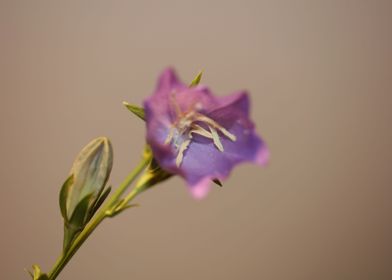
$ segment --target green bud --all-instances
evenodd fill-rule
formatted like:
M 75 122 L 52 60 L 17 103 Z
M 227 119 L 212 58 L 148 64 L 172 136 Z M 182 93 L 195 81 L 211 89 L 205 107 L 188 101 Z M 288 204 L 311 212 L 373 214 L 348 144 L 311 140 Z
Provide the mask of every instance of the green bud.
M 70 173 L 73 177 L 73 183 L 69 190 L 67 197 L 66 210 L 67 218 L 70 219 L 76 206 L 87 196 L 92 195 L 90 203 L 92 206 L 105 186 L 110 174 L 112 167 L 113 155 L 111 143 L 107 137 L 100 137 L 91 141 L 88 145 L 84 147 L 75 160 Z
M 112 168 L 113 154 L 111 143 L 107 137 L 100 137 L 93 140 L 83 148 L 76 158 L 70 171 L 70 175 L 63 185 L 60 194 L 60 209 L 65 222 L 64 249 L 68 246 L 76 236 L 84 227 L 91 218 L 100 205 L 107 196 L 111 188 L 104 189 Z

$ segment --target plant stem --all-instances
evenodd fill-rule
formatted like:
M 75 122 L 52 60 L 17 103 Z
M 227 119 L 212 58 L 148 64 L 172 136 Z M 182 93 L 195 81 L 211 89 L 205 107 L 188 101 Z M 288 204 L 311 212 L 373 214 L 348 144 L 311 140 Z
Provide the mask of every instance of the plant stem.
M 67 264 L 84 242 L 103 220 L 108 216 L 107 211 L 111 209 L 118 203 L 120 198 L 128 188 L 141 173 L 147 167 L 151 160 L 151 155 L 147 154 L 139 164 L 125 179 L 106 203 L 102 207 L 99 211 L 91 220 L 77 237 L 72 244 L 68 250 L 61 255 L 48 275 L 48 280 L 54 280 L 59 274 Z M 129 201 L 138 195 L 144 189 L 135 187 L 129 194 L 127 197 Z

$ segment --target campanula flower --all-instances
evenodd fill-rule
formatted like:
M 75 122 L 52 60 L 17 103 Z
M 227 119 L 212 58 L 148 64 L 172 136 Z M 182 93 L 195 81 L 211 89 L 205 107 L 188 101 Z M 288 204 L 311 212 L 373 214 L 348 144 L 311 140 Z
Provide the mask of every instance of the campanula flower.
M 197 198 L 202 198 L 207 194 L 211 181 L 215 179 L 222 180 L 227 178 L 235 165 L 245 162 L 251 162 L 261 165 L 267 164 L 269 152 L 262 139 L 256 134 L 254 125 L 249 116 L 250 101 L 246 91 L 240 91 L 224 97 L 215 97 L 206 86 L 202 85 L 189 86 L 181 82 L 177 77 L 173 69 L 169 69 L 163 71 L 158 81 L 154 94 L 145 100 L 144 105 L 147 128 L 147 141 L 153 151 L 154 157 L 161 167 L 169 173 L 179 175 L 185 179 L 193 196 Z

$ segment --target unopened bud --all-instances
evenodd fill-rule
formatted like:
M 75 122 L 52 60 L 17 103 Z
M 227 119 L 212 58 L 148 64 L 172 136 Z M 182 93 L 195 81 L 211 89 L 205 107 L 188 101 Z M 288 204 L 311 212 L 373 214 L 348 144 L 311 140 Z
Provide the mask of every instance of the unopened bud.
M 73 177 L 73 181 L 68 193 L 66 205 L 67 218 L 70 219 L 76 206 L 78 205 L 81 200 L 87 196 L 91 195 L 90 202 L 91 200 L 90 206 L 94 203 L 105 186 L 110 174 L 112 167 L 113 155 L 111 143 L 107 137 L 100 137 L 91 141 L 88 145 L 84 147 L 75 160 L 70 173 Z
M 110 188 L 104 189 L 112 168 L 113 154 L 111 143 L 107 137 L 100 137 L 93 140 L 83 148 L 76 158 L 71 169 L 70 175 L 64 184 L 60 192 L 60 209 L 65 222 L 64 247 L 66 249 L 79 232 L 83 229 L 86 224 L 91 218 L 100 205 L 109 193 Z

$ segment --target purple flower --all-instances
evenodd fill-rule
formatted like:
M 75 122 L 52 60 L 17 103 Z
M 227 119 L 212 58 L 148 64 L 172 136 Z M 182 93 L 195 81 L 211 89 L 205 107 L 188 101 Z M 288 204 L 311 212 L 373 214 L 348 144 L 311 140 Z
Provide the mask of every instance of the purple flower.
M 178 80 L 174 70 L 169 68 L 161 74 L 154 94 L 145 100 L 144 105 L 146 115 L 147 131 L 147 142 L 151 146 L 155 159 L 164 170 L 170 173 L 179 175 L 185 179 L 193 196 L 197 198 L 203 198 L 207 193 L 212 179 L 223 180 L 227 178 L 234 166 L 243 162 L 251 162 L 262 165 L 267 164 L 269 153 L 267 147 L 261 138 L 256 134 L 254 125 L 249 118 L 249 98 L 246 92 L 241 91 L 225 97 L 215 97 L 205 85 L 190 87 Z

